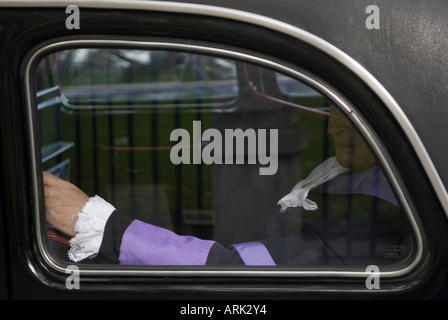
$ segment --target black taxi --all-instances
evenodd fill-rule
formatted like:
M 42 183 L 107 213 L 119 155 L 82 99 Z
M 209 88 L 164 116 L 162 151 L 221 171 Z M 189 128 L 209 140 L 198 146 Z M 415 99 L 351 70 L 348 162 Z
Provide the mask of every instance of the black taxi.
M 258 299 L 442 299 L 446 297 L 448 214 L 448 168 L 446 164 L 448 125 L 448 29 L 446 18 L 447 1 L 420 1 L 280 0 L 102 1 L 0 0 L 0 299 Z M 270 308 L 261 303 L 210 306 L 188 303 L 173 311 L 178 315 L 267 314 Z M 90 199 L 79 204 L 61 191 L 63 186 Z M 58 203 L 83 209 L 71 212 L 57 211 Z M 71 232 L 55 220 L 72 218 Z M 53 192 L 47 190 L 47 177 L 55 180 Z M 61 203 L 49 198 L 59 194 Z

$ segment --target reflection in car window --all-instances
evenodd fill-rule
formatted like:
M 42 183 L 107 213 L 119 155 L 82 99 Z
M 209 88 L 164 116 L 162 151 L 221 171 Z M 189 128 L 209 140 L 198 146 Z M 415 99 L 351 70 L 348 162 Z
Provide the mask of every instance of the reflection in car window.
M 62 94 L 66 100 L 66 104 L 74 108 L 91 107 L 99 108 L 103 106 L 115 108 L 140 105 L 140 107 L 147 108 L 155 101 L 162 104 L 174 104 L 185 107 L 194 104 L 212 103 L 223 107 L 228 106 L 227 102 L 234 99 L 238 92 L 235 63 L 226 59 L 182 52 L 106 49 L 80 49 L 63 51 L 58 54 L 58 65 Z
M 213 265 L 290 266 L 312 266 L 317 269 L 332 265 L 344 265 L 364 268 L 369 265 L 399 265 L 412 255 L 413 239 L 408 220 L 374 154 L 355 127 L 330 99 L 303 82 L 263 67 L 231 59 L 183 52 L 118 49 L 74 49 L 59 52 L 42 60 L 36 73 L 38 105 L 40 115 L 43 170 L 75 185 L 91 196 L 98 195 L 114 208 L 101 235 L 99 250 L 81 255 L 80 261 L 156 265 Z M 52 254 L 68 261 L 68 246 L 52 243 Z

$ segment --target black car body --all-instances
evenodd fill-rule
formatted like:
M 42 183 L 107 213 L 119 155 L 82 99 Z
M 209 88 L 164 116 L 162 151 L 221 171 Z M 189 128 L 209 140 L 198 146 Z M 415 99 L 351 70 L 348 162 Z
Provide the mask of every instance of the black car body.
M 363 298 L 381 299 L 398 298 L 445 298 L 448 221 L 448 174 L 447 157 L 448 45 L 446 15 L 448 5 L 447 1 L 376 1 L 374 6 L 368 1 L 331 0 L 308 1 L 215 0 L 199 1 L 17 1 L 0 1 L 0 165 L 0 227 L 0 297 L 4 299 L 79 298 L 213 299 L 244 298 L 256 299 Z M 46 231 L 43 199 L 42 164 L 47 153 L 40 150 L 48 137 L 40 135 L 52 125 L 42 125 L 36 105 L 59 97 L 62 86 L 54 73 L 54 83 L 39 89 L 33 81 L 39 60 L 59 51 L 86 47 L 173 50 L 214 55 L 225 60 L 214 60 L 212 72 L 224 75 L 215 84 L 217 99 L 224 124 L 234 123 L 232 99 L 245 100 L 249 84 L 238 91 L 239 97 L 220 95 L 229 92 L 228 80 L 234 69 L 228 69 L 227 59 L 258 64 L 285 72 L 296 73 L 334 99 L 349 107 L 347 113 L 369 140 L 388 174 L 410 219 L 416 235 L 411 261 L 398 268 L 380 271 L 381 288 L 366 287 L 367 270 L 337 269 L 303 269 L 175 268 L 106 268 L 88 264 L 80 266 L 81 288 L 67 288 L 68 263 L 60 262 L 48 253 L 49 244 L 42 236 Z M 81 89 L 86 97 L 78 96 L 77 109 L 72 109 L 73 101 L 58 100 L 68 114 L 91 111 L 92 100 L 101 110 L 98 96 L 89 100 L 92 87 Z M 244 219 L 236 214 L 226 222 L 225 228 L 246 229 Z M 168 106 L 175 99 L 150 98 Z M 198 226 L 206 224 L 210 216 L 192 217 L 199 220 Z M 220 205 L 234 204 L 238 198 L 225 198 Z M 52 59 L 47 66 L 49 75 L 55 72 Z M 191 100 L 206 99 L 198 92 Z M 92 181 L 100 189 L 103 181 Z M 72 148 L 69 144 L 58 144 L 62 148 Z M 91 114 L 100 120 L 101 112 Z M 64 95 L 70 99 L 69 89 Z

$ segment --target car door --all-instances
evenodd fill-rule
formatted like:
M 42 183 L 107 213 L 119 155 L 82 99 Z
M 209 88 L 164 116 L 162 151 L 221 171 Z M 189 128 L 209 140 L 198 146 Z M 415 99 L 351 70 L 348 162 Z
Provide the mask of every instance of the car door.
M 434 297 L 443 285 L 446 225 L 443 190 L 437 190 L 439 180 L 430 163 L 423 163 L 428 157 L 401 109 L 385 88 L 361 65 L 324 40 L 298 27 L 248 12 L 199 5 L 153 2 L 85 4 L 75 2 L 70 8 L 62 4 L 38 2 L 34 5 L 6 2 L 1 9 L 4 18 L 2 85 L 2 200 L 2 219 L 5 243 L 4 269 L 14 295 L 8 298 L 65 297 L 191 298 L 275 298 L 335 298 Z M 189 258 L 173 265 L 164 255 L 161 262 L 117 264 L 67 260 L 67 242 L 46 222 L 43 171 L 70 181 L 92 195 L 99 194 L 133 219 L 156 226 L 169 240 L 173 234 L 218 243 L 226 250 L 237 250 L 242 261 L 223 264 L 209 252 L 206 263 L 198 263 L 186 249 L 174 248 L 177 259 L 185 254 Z M 332 141 L 331 112 L 339 114 L 354 135 L 365 143 L 376 165 L 374 181 L 380 185 L 372 201 L 370 188 L 355 193 L 351 176 L 335 185 L 325 184 L 326 191 L 312 197 L 318 204 L 319 211 L 280 213 L 277 203 L 320 164 L 337 152 Z M 155 242 L 152 251 L 165 251 L 166 241 Z M 353 155 L 346 166 L 357 172 Z M 268 251 L 267 259 L 260 260 L 256 254 Z M 301 229 L 300 238 L 294 232 Z

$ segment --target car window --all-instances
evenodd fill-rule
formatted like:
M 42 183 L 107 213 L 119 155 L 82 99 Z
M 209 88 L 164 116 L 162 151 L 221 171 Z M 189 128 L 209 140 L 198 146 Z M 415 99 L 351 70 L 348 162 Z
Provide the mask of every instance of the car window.
M 180 253 L 166 248 L 172 240 L 171 235 L 177 235 L 176 241 L 183 241 L 182 252 L 189 256 L 187 241 L 206 241 L 206 258 L 200 265 L 208 266 L 225 265 L 267 266 L 272 268 L 293 267 L 300 270 L 311 267 L 318 270 L 341 266 L 363 269 L 370 265 L 399 268 L 415 254 L 413 233 L 407 216 L 371 144 L 350 120 L 337 101 L 308 82 L 279 70 L 232 57 L 178 50 L 121 48 L 76 48 L 49 54 L 36 66 L 35 81 L 43 170 L 71 182 L 90 196 L 98 195 L 116 208 L 116 213 L 144 226 L 152 226 L 171 232 L 167 240 L 141 238 L 154 243 L 152 250 L 164 255 L 177 254 L 177 265 L 190 265 L 188 258 L 182 261 Z M 50 240 L 50 255 L 71 263 L 67 257 L 68 245 L 56 241 L 54 235 Z M 156 265 L 156 260 L 138 260 L 139 264 Z M 95 254 L 78 263 L 96 261 Z M 169 265 L 172 257 L 166 257 L 160 264 Z M 122 240 L 132 248 L 132 240 Z M 131 233 L 129 226 L 123 238 Z

